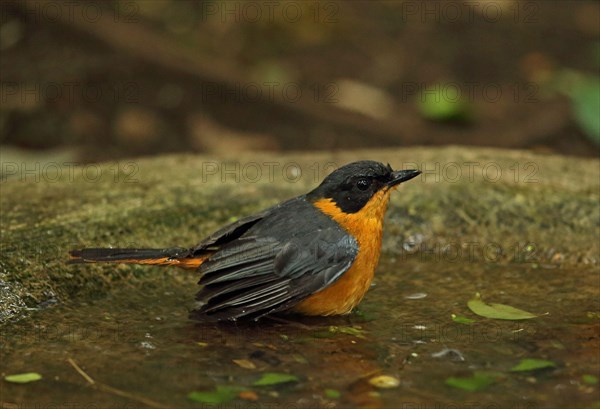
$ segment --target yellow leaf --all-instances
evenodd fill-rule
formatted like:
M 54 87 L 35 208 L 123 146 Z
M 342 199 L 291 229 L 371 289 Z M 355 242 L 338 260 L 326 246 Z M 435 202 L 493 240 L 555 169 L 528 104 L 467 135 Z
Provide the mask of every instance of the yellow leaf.
M 244 359 L 233 359 L 232 361 L 237 365 L 243 368 L 248 369 L 256 369 L 256 366 L 252 361 Z

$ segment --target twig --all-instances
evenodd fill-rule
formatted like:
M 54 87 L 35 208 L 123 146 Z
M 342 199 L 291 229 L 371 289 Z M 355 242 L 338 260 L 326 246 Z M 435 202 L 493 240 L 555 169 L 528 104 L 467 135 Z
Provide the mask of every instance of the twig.
M 89 383 L 93 385 L 95 384 L 95 381 L 86 373 L 80 368 L 72 358 L 68 358 L 67 360 L 82 377 Z
M 164 405 L 146 398 L 137 396 L 113 387 L 97 382 L 82 369 L 72 358 L 68 358 L 67 361 L 89 384 L 99 390 L 142 403 L 150 407 L 162 409 L 168 407 Z

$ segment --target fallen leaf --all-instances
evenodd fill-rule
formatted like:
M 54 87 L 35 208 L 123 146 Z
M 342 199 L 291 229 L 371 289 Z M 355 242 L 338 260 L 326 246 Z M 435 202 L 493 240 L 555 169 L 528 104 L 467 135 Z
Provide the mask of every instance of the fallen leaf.
M 239 394 L 240 399 L 251 401 L 257 401 L 259 397 L 258 396 L 256 393 L 256 392 L 249 390 L 244 390 L 246 391 L 241 391 Z
M 303 356 L 299 354 L 293 354 L 292 357 L 293 358 L 295 362 L 303 364 L 307 364 L 308 363 L 307 359 Z
M 553 362 L 548 360 L 534 359 L 523 359 L 515 366 L 510 369 L 511 372 L 519 372 L 530 371 L 548 368 L 555 367 L 557 365 Z
M 294 375 L 282 373 L 264 373 L 262 377 L 253 383 L 253 385 L 258 386 L 265 386 L 291 382 L 297 382 L 298 378 Z
M 354 326 L 334 326 L 332 325 L 327 328 L 316 332 L 312 334 L 313 337 L 318 338 L 330 338 L 335 336 L 335 335 L 340 333 L 354 336 L 360 338 L 365 339 L 364 331 L 360 327 Z
M 335 332 L 328 330 L 320 330 L 312 333 L 312 337 L 317 338 L 333 338 L 336 334 Z
M 325 389 L 325 391 L 324 392 L 326 397 L 330 399 L 338 399 L 341 397 L 341 393 L 337 390 L 333 389 Z
M 584 374 L 582 377 L 583 382 L 587 384 L 593 385 L 598 384 L 598 377 L 593 375 L 588 374 Z
M 340 326 L 330 326 L 329 328 L 329 332 L 334 333 L 341 333 L 355 336 L 359 338 L 365 338 L 364 333 L 364 329 L 363 331 L 360 327 Z
M 41 379 L 42 379 L 42 377 L 39 373 L 33 372 L 27 372 L 29 373 L 25 373 L 10 375 L 5 376 L 5 381 L 13 383 L 22 383 L 20 384 L 27 383 L 37 381 Z
M 476 320 L 472 319 L 462 316 L 458 316 L 454 314 L 451 315 L 453 321 L 459 323 L 468 325 L 473 323 L 477 322 Z
M 493 303 L 487 304 L 482 301 L 479 293 L 476 293 L 474 298 L 468 301 L 467 305 L 471 311 L 478 315 L 488 318 L 510 320 L 519 320 L 535 318 L 538 316 L 529 312 L 506 305 Z
M 240 392 L 241 388 L 240 387 L 222 386 L 217 386 L 214 391 L 193 391 L 187 395 L 188 399 L 197 402 L 209 404 L 218 404 L 230 402 L 236 398 Z
M 369 379 L 368 383 L 378 388 L 385 389 L 398 387 L 400 385 L 400 381 L 396 378 L 391 376 L 385 375 L 379 375 Z
M 472 392 L 478 391 L 486 388 L 494 383 L 495 383 L 495 377 L 489 374 L 479 372 L 475 372 L 471 377 L 450 377 L 445 380 L 445 384 L 452 387 Z
M 243 368 L 248 369 L 256 369 L 256 366 L 252 361 L 244 359 L 233 359 L 232 361 L 237 365 Z

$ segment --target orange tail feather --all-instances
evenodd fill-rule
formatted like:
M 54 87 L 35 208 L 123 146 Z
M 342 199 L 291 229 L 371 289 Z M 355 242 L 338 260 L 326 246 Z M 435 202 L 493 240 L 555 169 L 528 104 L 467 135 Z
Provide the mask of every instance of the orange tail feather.
M 196 269 L 208 258 L 209 254 L 196 255 L 192 255 L 190 250 L 181 248 L 161 249 L 135 249 L 85 248 L 87 249 L 73 250 L 70 253 L 70 260 L 67 262 L 71 264 L 80 263 L 95 263 L 102 262 L 132 264 L 155 265 L 176 266 L 187 269 Z

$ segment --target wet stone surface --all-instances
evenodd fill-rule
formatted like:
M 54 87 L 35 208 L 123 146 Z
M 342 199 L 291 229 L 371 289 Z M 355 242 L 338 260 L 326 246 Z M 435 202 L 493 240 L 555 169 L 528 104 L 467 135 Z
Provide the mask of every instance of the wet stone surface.
M 51 403 L 61 406 L 74 403 L 99 407 L 146 407 L 139 397 L 170 407 L 200 407 L 186 397 L 191 391 L 209 391 L 218 386 L 236 386 L 255 393 L 260 405 L 279 407 L 434 407 L 478 402 L 483 407 L 548 408 L 565 407 L 595 407 L 598 402 L 598 385 L 584 383 L 583 376 L 598 374 L 599 300 L 596 296 L 597 270 L 538 269 L 529 264 L 498 265 L 471 263 L 425 262 L 414 258 L 394 261 L 384 255 L 376 282 L 357 312 L 345 317 L 311 319 L 286 316 L 252 325 L 205 325 L 188 320 L 187 311 L 196 289 L 193 277 L 154 268 L 157 277 L 138 290 L 122 286 L 101 300 L 51 308 L 35 313 L 29 319 L 4 326 L 2 356 L 3 372 L 16 373 L 34 371 L 44 375 L 41 381 L 25 385 L 1 383 L 4 402 L 44 405 Z M 465 304 L 478 291 L 488 300 L 509 304 L 541 315 L 528 321 L 491 320 L 474 315 Z M 477 371 L 492 375 L 493 383 L 481 391 L 470 392 L 445 385 L 449 377 L 468 377 Z M 551 360 L 557 367 L 522 373 L 509 371 L 524 358 Z M 253 386 L 262 374 L 271 372 L 294 374 L 299 381 L 270 386 Z M 94 380 L 135 396 L 127 398 L 91 386 L 67 361 L 70 357 Z M 379 389 L 368 381 L 382 374 L 400 380 L 397 387 Z M 452 321 L 452 313 L 476 320 L 468 325 Z M 250 402 L 237 398 L 227 404 L 249 406 Z M 339 397 L 328 398 L 328 389 L 339 391 Z M 414 293 L 427 294 L 419 299 L 410 299 Z
M 599 161 L 498 150 L 453 148 L 338 153 L 335 157 L 308 154 L 277 158 L 281 162 L 298 164 L 310 178 L 249 181 L 202 177 L 206 164 L 236 163 L 195 156 L 170 156 L 138 161 L 136 183 L 125 183 L 109 171 L 92 183 L 79 174 L 56 181 L 9 180 L 2 183 L 1 203 L 2 255 L 0 259 L 1 376 L 37 371 L 43 379 L 23 385 L 0 381 L 3 407 L 160 407 L 387 408 L 502 407 L 517 408 L 600 407 L 598 379 L 600 368 L 600 286 L 598 229 L 600 225 Z M 193 272 L 138 266 L 65 266 L 68 249 L 84 246 L 120 246 L 155 247 L 192 245 L 223 224 L 315 187 L 323 177 L 310 172 L 332 162 L 341 164 L 367 157 L 389 162 L 397 168 L 410 160 L 422 169 L 457 162 L 465 172 L 457 179 L 434 171 L 405 185 L 394 194 L 386 220 L 382 257 L 373 286 L 357 310 L 351 316 L 313 319 L 283 316 L 253 325 L 205 325 L 188 320 L 198 280 Z M 513 321 L 477 317 L 466 305 L 479 292 L 485 302 L 509 305 L 539 315 L 531 320 Z M 504 172 L 496 180 L 477 172 L 470 178 L 467 163 L 494 164 Z M 547 368 L 520 372 L 511 370 L 524 359 L 551 361 Z M 536 183 L 528 183 L 510 169 L 534 163 Z M 284 384 L 254 385 L 268 373 L 292 375 Z M 196 401 L 187 396 L 192 392 L 212 392 L 212 403 Z M 252 155 L 253 164 L 274 160 L 269 156 Z M 115 169 L 107 163 L 98 169 Z

